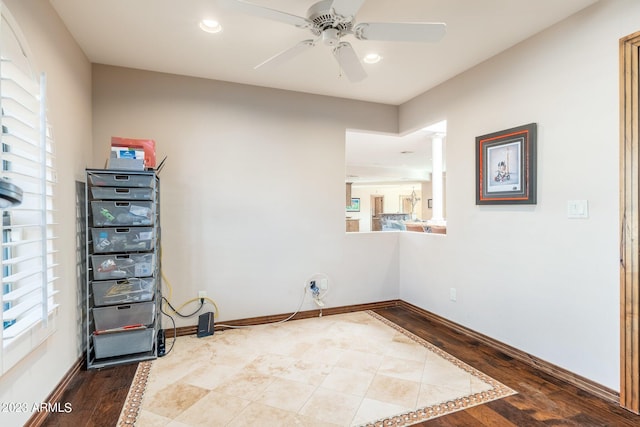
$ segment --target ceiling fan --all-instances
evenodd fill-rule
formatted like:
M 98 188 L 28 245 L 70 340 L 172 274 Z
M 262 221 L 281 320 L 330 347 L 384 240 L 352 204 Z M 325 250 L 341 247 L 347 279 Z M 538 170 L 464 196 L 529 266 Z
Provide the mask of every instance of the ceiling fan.
M 255 68 L 278 65 L 291 59 L 312 47 L 321 39 L 324 44 L 333 48 L 333 54 L 343 72 L 351 82 L 359 82 L 368 76 L 350 42 L 342 41 L 343 36 L 351 35 L 360 40 L 425 42 L 434 42 L 440 40 L 445 34 L 447 24 L 422 22 L 410 23 L 389 23 L 383 22 L 375 23 L 355 23 L 355 16 L 365 0 L 323 0 L 314 4 L 308 9 L 306 17 L 301 17 L 277 10 L 268 8 L 241 0 L 219 0 L 223 5 L 231 9 L 251 15 L 282 22 L 303 29 L 309 30 L 316 38 L 304 40 L 294 46 L 279 53 L 258 64 Z

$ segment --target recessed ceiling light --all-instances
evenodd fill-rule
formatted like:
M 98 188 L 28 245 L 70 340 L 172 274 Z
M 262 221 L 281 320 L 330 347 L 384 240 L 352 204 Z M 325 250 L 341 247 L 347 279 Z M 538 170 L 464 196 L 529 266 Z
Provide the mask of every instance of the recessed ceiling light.
M 382 58 L 379 54 L 375 53 L 369 53 L 363 59 L 365 63 L 370 64 L 374 64 L 379 62 Z
M 222 31 L 222 27 L 220 23 L 218 21 L 214 20 L 207 19 L 203 19 L 200 23 L 199 25 L 202 30 L 209 33 L 218 33 Z

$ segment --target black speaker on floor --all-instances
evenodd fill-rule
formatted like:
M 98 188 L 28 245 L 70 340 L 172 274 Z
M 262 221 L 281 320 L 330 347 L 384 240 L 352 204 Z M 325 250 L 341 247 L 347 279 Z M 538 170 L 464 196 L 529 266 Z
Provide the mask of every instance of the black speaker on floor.
M 214 334 L 214 312 L 207 312 L 199 316 L 197 333 L 197 337 L 202 337 L 209 336 Z

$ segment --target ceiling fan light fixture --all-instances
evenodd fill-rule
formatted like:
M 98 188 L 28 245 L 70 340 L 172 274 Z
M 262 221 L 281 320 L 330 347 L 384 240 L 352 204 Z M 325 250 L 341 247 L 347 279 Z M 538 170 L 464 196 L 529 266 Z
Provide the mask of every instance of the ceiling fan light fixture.
M 215 34 L 221 32 L 223 28 L 219 22 L 215 20 L 208 19 L 204 19 L 202 20 L 201 20 L 199 25 L 200 29 L 206 32 Z
M 368 53 L 363 59 L 363 61 L 368 64 L 374 64 L 380 62 L 382 58 L 383 57 L 376 53 Z
M 334 28 L 327 28 L 329 29 L 325 29 L 322 33 L 322 39 L 324 43 L 325 44 L 329 46 L 336 46 L 339 42 L 340 34 L 338 30 Z

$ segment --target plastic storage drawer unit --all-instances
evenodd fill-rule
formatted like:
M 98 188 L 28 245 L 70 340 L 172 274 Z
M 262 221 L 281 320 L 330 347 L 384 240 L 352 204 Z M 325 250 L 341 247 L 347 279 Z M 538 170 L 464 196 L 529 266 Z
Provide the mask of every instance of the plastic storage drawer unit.
M 137 226 L 152 225 L 154 218 L 154 204 L 150 201 L 91 201 L 92 211 L 93 226 Z
M 93 247 L 95 253 L 110 253 L 130 251 L 148 251 L 152 249 L 155 243 L 154 236 L 154 229 L 151 227 L 135 227 L 127 228 L 124 227 L 120 228 L 92 228 Z
M 154 328 L 144 329 L 98 335 L 93 336 L 95 357 L 99 359 L 118 356 L 126 354 L 149 352 L 153 349 Z
M 91 187 L 91 192 L 94 199 L 113 200 L 153 200 L 154 193 L 152 188 L 137 188 L 115 187 Z
M 93 186 L 112 187 L 151 187 L 155 176 L 152 174 L 129 174 L 125 173 L 121 174 L 89 172 L 89 178 Z
M 155 253 L 142 253 L 140 254 L 124 254 L 102 255 L 92 255 L 91 257 L 93 272 L 93 278 L 96 280 L 110 280 L 127 278 L 152 276 L 155 271 Z
M 132 278 L 123 280 L 105 281 L 96 281 L 92 282 L 94 305 L 99 306 L 144 302 L 153 300 L 155 289 L 155 279 L 152 277 L 148 278 Z
M 143 303 L 122 305 L 106 307 L 93 308 L 93 314 L 96 331 L 103 331 L 113 329 L 123 328 L 141 325 L 149 325 L 153 323 L 155 311 L 155 303 L 151 302 L 145 302 Z

